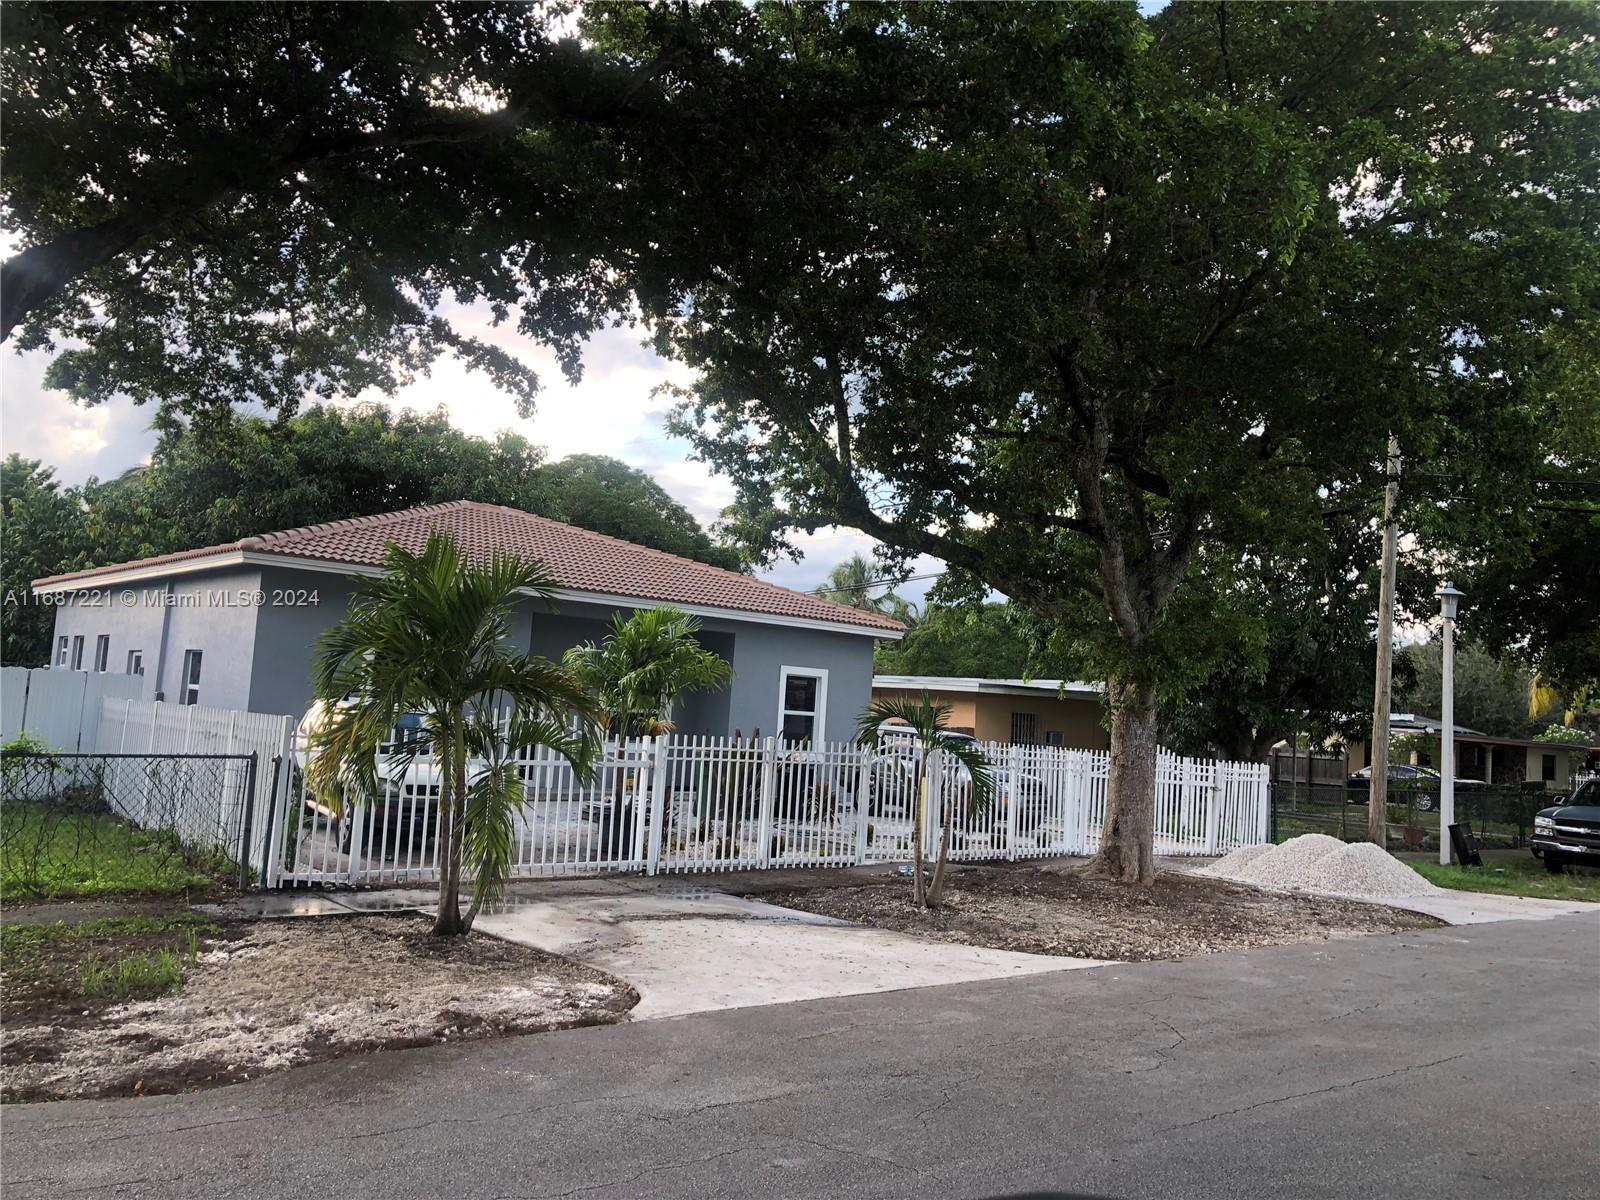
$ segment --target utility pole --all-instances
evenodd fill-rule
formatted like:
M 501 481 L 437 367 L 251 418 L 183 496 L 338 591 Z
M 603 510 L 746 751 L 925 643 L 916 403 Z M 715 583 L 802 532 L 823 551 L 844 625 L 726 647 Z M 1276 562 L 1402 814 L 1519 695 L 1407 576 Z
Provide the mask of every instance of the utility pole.
M 1441 748 L 1440 764 L 1441 786 L 1439 863 L 1445 867 L 1451 864 L 1450 826 L 1454 823 L 1454 775 L 1455 763 L 1453 709 L 1453 687 L 1454 628 L 1460 599 L 1464 594 L 1447 580 L 1437 595 L 1441 601 L 1442 635 Z
M 1397 538 L 1396 512 L 1398 501 L 1401 460 L 1398 438 L 1391 433 L 1388 439 L 1387 480 L 1384 503 L 1384 528 L 1377 638 L 1377 650 L 1373 717 L 1370 741 L 1371 772 L 1368 819 L 1368 840 L 1382 847 L 1386 847 L 1387 799 L 1393 624 L 1395 601 Z

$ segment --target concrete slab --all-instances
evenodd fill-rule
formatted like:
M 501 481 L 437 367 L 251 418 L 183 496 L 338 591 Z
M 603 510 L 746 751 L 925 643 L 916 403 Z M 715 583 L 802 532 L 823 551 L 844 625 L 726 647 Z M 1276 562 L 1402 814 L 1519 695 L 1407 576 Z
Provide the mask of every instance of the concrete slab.
M 352 909 L 327 893 L 287 892 L 276 892 L 245 895 L 226 902 L 194 905 L 194 911 L 230 918 L 253 918 L 268 919 L 310 917 L 336 915 L 350 915 Z
M 503 904 L 478 916 L 478 930 L 582 961 L 625 979 L 639 990 L 642 999 L 631 1015 L 641 1019 L 1044 973 L 1103 965 L 1096 960 L 1034 955 L 942 943 L 858 926 L 701 887 L 663 883 L 652 893 L 551 898 L 511 894 Z
M 1600 915 L 1600 904 L 1447 890 L 1436 894 L 1378 899 L 1371 902 L 1431 915 L 1452 925 L 1467 925 L 1516 920 L 1544 920 L 1576 914 Z

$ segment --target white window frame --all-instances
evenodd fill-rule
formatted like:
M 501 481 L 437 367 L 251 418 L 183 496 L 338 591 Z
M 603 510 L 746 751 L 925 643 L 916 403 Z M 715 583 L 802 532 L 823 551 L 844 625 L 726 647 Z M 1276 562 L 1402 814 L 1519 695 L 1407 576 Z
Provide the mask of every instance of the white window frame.
M 784 726 L 787 715 L 808 715 L 814 718 L 812 745 L 817 745 L 826 741 L 826 713 L 829 670 L 824 668 L 790 665 L 783 665 L 780 669 L 777 703 L 778 714 L 776 734 L 781 741 L 784 737 Z M 808 714 L 802 710 L 788 710 L 785 705 L 788 680 L 792 675 L 817 679 L 817 697 L 815 711 Z
M 60 668 L 67 668 L 70 639 L 68 635 L 60 635 L 58 639 L 57 648 L 56 666 Z
M 184 651 L 179 689 L 178 704 L 191 706 L 198 705 L 199 687 L 199 679 L 192 677 L 198 675 L 199 671 L 191 671 L 191 664 L 197 664 L 203 671 L 203 650 L 199 648 L 189 648 Z
M 85 635 L 73 635 L 72 647 L 71 670 L 76 671 L 83 670 L 83 662 L 85 654 L 85 645 L 86 639 Z
M 110 640 L 110 634 L 97 635 L 94 663 L 94 669 L 96 673 L 107 673 L 109 664 Z
M 144 672 L 142 656 L 142 650 L 128 650 L 126 672 L 130 676 L 143 676 Z

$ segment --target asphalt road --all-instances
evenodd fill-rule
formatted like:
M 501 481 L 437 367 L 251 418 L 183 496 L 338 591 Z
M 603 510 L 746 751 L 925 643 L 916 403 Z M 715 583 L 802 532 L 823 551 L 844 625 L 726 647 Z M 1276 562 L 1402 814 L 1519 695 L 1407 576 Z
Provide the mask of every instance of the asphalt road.
M 6 1198 L 81 1196 L 364 1198 L 619 1197 L 982 1197 L 1040 1192 L 1135 1198 L 1280 1197 L 1593 1197 L 1600 1171 L 1600 923 L 1588 916 L 1533 923 L 1505 923 L 1256 951 L 1180 963 L 1122 966 L 712 1014 L 342 1060 L 212 1092 L 143 1100 L 8 1107 L 0 1131 Z

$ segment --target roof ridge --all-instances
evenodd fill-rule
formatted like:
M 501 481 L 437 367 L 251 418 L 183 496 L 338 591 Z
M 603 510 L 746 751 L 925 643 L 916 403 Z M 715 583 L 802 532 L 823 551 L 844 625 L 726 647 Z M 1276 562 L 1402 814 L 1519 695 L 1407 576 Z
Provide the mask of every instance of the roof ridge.
M 252 538 L 240 539 L 240 543 L 253 540 L 269 546 L 278 540 L 300 535 L 317 534 L 352 528 L 369 528 L 393 523 L 422 513 L 444 511 L 470 505 L 476 502 L 460 499 L 412 506 L 401 510 L 343 518 L 256 535 Z
M 595 539 L 624 546 L 633 551 L 693 564 L 697 567 L 778 592 L 801 595 L 816 602 L 851 614 L 857 618 L 874 617 L 893 622 L 893 618 L 828 599 L 813 592 L 804 592 L 710 563 L 566 522 L 502 505 L 495 505 L 478 502 L 466 502 L 477 503 L 482 507 L 498 508 L 517 515 L 559 526 Z

